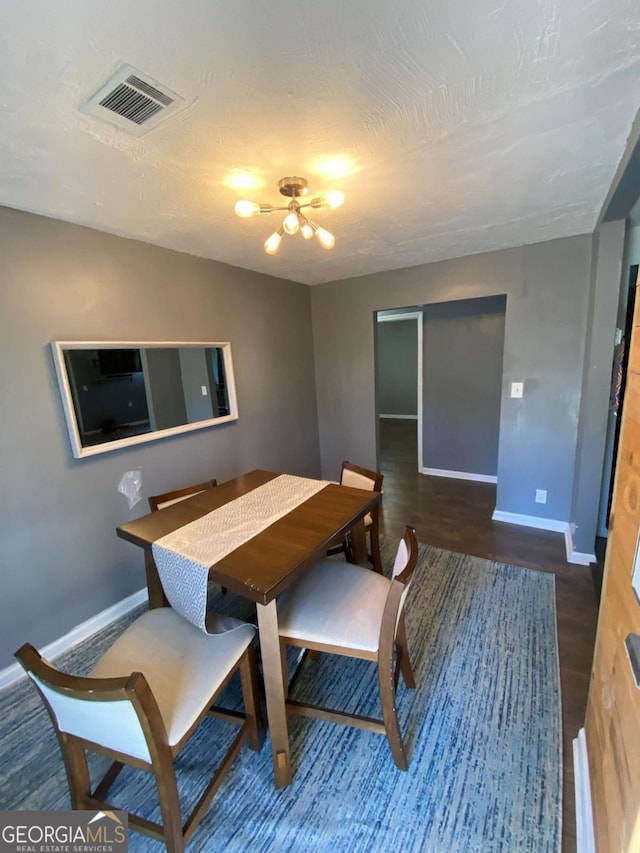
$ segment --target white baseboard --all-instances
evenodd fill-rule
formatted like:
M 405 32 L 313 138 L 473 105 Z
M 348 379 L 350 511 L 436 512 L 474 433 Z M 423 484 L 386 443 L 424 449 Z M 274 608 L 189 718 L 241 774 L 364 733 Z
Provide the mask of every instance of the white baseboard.
M 65 635 L 39 650 L 42 656 L 51 661 L 63 653 L 75 646 L 147 600 L 147 589 L 144 588 L 106 609 L 77 626 Z M 7 687 L 27 676 L 20 664 L 16 663 L 0 671 L 0 689 Z
M 565 545 L 567 558 L 567 562 L 580 565 L 590 565 L 591 563 L 596 562 L 596 555 L 582 552 L 578 552 L 574 550 L 573 539 L 573 535 L 575 531 L 575 524 L 569 523 L 565 531 Z
M 419 415 L 412 415 L 390 414 L 380 414 L 377 416 L 381 419 L 402 419 L 417 420 Z
M 493 521 L 498 521 L 545 530 L 556 532 L 560 532 L 566 534 L 566 530 L 568 526 L 568 522 L 538 517 L 494 510 L 492 517 Z
M 427 468 L 423 467 L 420 472 L 426 475 L 450 478 L 466 480 L 489 483 L 497 483 L 497 476 L 471 473 L 443 469 Z
M 588 759 L 586 737 L 584 728 L 581 728 L 573 742 L 576 825 L 576 845 L 577 853 L 595 853 L 595 843 Z

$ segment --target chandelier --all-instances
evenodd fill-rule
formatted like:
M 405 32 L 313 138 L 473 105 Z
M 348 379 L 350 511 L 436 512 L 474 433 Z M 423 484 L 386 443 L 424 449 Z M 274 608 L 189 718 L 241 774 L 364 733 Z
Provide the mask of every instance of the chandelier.
M 315 235 L 322 246 L 330 250 L 335 244 L 335 237 L 328 231 L 318 225 L 300 211 L 305 208 L 317 208 L 328 207 L 334 209 L 340 206 L 345 199 L 341 191 L 334 191 L 323 196 L 312 198 L 309 202 L 301 204 L 298 199 L 308 194 L 308 185 L 306 179 L 299 177 L 286 177 L 279 181 L 278 186 L 281 194 L 291 199 L 287 206 L 275 206 L 255 203 L 251 201 L 239 200 L 235 206 L 235 211 L 238 216 L 245 218 L 255 214 L 271 213 L 275 211 L 288 211 L 281 225 L 265 242 L 264 247 L 266 252 L 271 255 L 277 252 L 284 234 L 294 235 L 299 231 L 305 240 L 310 240 Z

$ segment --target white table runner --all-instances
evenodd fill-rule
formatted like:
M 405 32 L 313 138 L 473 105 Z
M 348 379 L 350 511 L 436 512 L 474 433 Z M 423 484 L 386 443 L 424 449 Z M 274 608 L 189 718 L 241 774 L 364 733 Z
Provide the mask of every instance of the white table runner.
M 243 623 L 230 617 L 206 617 L 208 571 L 210 567 L 328 485 L 328 481 L 315 480 L 289 475 L 280 475 L 272 480 L 154 542 L 151 548 L 165 594 L 175 610 L 197 627 L 208 633 L 221 633 Z

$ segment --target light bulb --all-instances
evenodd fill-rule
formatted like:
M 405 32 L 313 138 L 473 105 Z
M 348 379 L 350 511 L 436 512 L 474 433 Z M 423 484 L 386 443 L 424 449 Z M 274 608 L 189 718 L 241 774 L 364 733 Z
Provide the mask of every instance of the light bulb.
M 267 254 L 273 255 L 277 252 L 280 245 L 283 233 L 282 226 L 268 238 L 265 242 L 264 247 Z
M 235 212 L 239 217 L 246 218 L 260 212 L 260 205 L 254 202 L 243 200 L 238 200 L 235 205 Z
M 329 193 L 322 199 L 325 205 L 333 209 L 334 209 L 340 206 L 344 203 L 344 193 L 336 190 Z
M 318 227 L 316 234 L 317 237 L 322 246 L 327 249 L 331 249 L 335 244 L 335 238 L 332 234 L 322 227 Z
M 291 211 L 285 218 L 283 222 L 283 227 L 286 233 L 293 235 L 298 231 L 300 223 L 299 222 L 298 215 L 295 211 Z
M 307 221 L 301 227 L 300 231 L 304 239 L 308 240 L 312 239 L 313 235 L 313 230 L 311 226 Z

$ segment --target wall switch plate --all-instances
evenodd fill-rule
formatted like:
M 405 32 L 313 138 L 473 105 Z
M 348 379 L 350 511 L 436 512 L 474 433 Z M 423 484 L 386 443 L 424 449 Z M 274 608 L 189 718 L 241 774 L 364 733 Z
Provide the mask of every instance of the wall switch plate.
M 523 398 L 523 382 L 511 382 L 511 398 Z
M 207 387 L 203 385 L 202 387 L 201 385 L 202 396 L 207 396 Z
M 547 490 L 537 489 L 536 492 L 535 499 L 536 503 L 545 504 L 547 500 Z

